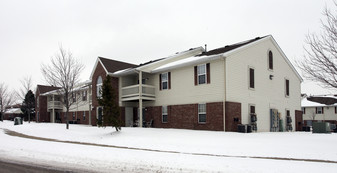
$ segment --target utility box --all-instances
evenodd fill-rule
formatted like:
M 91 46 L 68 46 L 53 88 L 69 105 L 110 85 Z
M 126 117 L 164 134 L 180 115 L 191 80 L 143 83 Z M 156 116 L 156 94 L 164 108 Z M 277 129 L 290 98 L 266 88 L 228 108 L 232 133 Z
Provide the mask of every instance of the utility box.
M 313 129 L 313 133 L 331 133 L 330 123 L 328 122 L 313 122 L 312 125 Z
M 15 117 L 14 120 L 14 125 L 19 125 L 23 124 L 22 119 L 19 117 Z

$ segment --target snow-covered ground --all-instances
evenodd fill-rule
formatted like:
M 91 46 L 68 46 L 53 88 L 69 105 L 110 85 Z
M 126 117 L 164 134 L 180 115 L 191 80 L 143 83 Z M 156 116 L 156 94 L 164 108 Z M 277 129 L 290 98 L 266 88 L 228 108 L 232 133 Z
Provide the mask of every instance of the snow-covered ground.
M 247 134 L 226 132 L 203 131 L 171 129 L 139 128 L 122 128 L 122 132 L 116 132 L 110 127 L 104 128 L 82 125 L 71 125 L 69 130 L 65 130 L 65 124 L 33 123 L 14 126 L 12 121 L 0 122 L 0 159 L 16 160 L 20 162 L 33 163 L 41 165 L 60 166 L 72 169 L 81 169 L 100 172 L 158 172 L 263 172 L 311 172 L 326 171 L 333 172 L 337 170 L 337 163 L 330 163 L 306 161 L 297 161 L 285 160 L 284 158 L 337 161 L 337 152 L 336 148 L 337 134 L 315 134 L 304 132 L 260 133 L 251 133 Z M 29 135 L 66 141 L 73 141 L 113 146 L 130 147 L 131 149 L 85 145 L 45 141 L 16 137 L 5 134 L 3 128 Z M 255 157 L 273 157 L 282 159 L 264 159 Z

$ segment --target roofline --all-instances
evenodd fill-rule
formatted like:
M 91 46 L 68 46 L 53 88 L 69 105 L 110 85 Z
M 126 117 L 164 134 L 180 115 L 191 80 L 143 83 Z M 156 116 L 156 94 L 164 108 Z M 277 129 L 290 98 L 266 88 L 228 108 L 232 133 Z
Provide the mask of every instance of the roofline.
M 98 64 L 98 62 L 101 64 L 107 75 L 108 73 L 108 72 L 104 65 L 103 64 L 100 59 L 100 57 L 97 57 L 95 64 L 91 73 L 90 78 L 92 80 L 93 75 Z
M 264 41 L 270 39 L 275 46 L 284 58 L 293 71 L 296 75 L 300 81 L 301 82 L 303 82 L 303 79 L 299 74 L 287 57 L 278 44 L 275 40 L 272 35 L 268 35 L 256 41 L 252 42 L 240 47 L 227 52 L 223 53 L 223 55 L 225 58 L 231 55 L 240 51 Z

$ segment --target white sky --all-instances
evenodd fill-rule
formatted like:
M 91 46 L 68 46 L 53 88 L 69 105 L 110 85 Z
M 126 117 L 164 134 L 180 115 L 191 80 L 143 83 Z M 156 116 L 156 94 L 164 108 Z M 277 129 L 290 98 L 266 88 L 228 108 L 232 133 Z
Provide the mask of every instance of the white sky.
M 185 0 L 144 0 L 140 1 L 122 0 L 30 0 L 0 0 L 0 82 L 6 83 L 10 88 L 17 89 L 21 87 L 20 80 L 26 76 L 32 76 L 34 84 L 46 84 L 40 70 L 41 63 L 48 63 L 50 59 L 57 51 L 60 44 L 65 48 L 69 50 L 84 63 L 86 67 L 82 75 L 82 80 L 88 80 L 97 57 L 100 56 L 137 64 L 170 55 L 176 52 L 208 44 L 208 50 L 257 37 L 272 34 L 291 62 L 302 57 L 304 53 L 303 48 L 306 33 L 312 32 L 320 32 L 321 27 L 320 22 L 324 5 L 333 8 L 333 2 L 329 0 L 272 0 L 221 0 L 217 1 L 211 0 Z M 323 89 L 310 82 L 303 82 L 302 87 L 302 93 L 313 94 L 336 93 L 336 91 Z

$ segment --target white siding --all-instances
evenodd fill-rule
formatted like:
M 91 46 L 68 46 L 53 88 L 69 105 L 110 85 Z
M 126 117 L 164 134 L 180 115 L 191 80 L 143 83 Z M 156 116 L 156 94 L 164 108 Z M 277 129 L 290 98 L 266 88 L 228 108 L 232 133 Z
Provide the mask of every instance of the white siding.
M 290 110 L 291 115 L 293 122 L 293 129 L 295 129 L 295 110 L 301 110 L 300 103 L 300 80 L 291 68 L 287 63 L 271 40 L 268 39 L 264 41 L 247 48 L 232 55 L 226 58 L 226 89 L 226 101 L 238 102 L 241 103 L 242 119 L 243 124 L 249 124 L 248 107 L 249 104 L 254 104 L 256 107 L 258 131 L 270 131 L 270 108 L 278 109 L 285 123 L 286 109 Z M 255 70 L 255 89 L 253 90 L 249 89 L 249 77 L 248 68 L 252 66 Z M 273 53 L 274 70 L 268 70 L 268 52 L 270 49 Z M 290 79 L 290 97 L 285 97 L 285 79 Z M 269 74 L 274 76 L 272 80 L 269 79 Z
M 223 59 L 210 62 L 210 84 L 195 85 L 194 80 L 194 66 L 190 66 L 172 70 L 171 73 L 171 89 L 167 90 L 159 90 L 159 74 L 152 75 L 150 79 L 153 83 L 156 89 L 156 100 L 153 102 L 148 102 L 144 105 L 149 105 L 158 106 L 167 105 L 190 104 L 197 103 L 216 102 L 220 102 L 224 101 L 224 90 L 225 92 L 224 83 L 224 63 Z
M 335 108 L 334 106 L 330 106 L 328 107 L 324 107 L 324 114 L 316 114 L 316 107 L 306 107 L 305 110 L 305 114 L 303 114 L 303 120 L 313 120 L 313 117 L 315 117 L 315 120 L 323 120 L 321 121 L 328 120 L 337 120 L 337 114 L 335 112 Z

